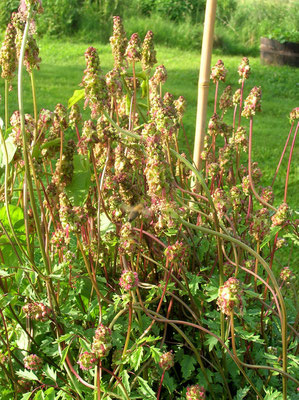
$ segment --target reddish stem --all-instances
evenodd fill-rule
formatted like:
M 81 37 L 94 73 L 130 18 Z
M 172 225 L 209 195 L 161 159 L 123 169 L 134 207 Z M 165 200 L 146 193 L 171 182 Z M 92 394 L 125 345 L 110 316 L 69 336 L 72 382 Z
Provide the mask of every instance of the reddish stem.
M 161 378 L 159 387 L 157 395 L 157 400 L 161 399 L 160 398 L 161 391 L 164 378 L 165 372 L 165 371 L 164 369 L 161 377 Z
M 286 179 L 285 184 L 284 201 L 286 204 L 287 196 L 288 184 L 290 168 L 291 164 L 292 156 L 294 148 L 296 138 L 299 126 L 299 122 L 298 121 L 295 133 L 293 139 L 291 147 L 290 152 L 288 163 Z
M 271 186 L 273 187 L 276 177 L 280 168 L 281 164 L 282 161 L 288 144 L 292 131 L 294 125 L 294 121 L 293 120 L 287 139 L 283 150 L 278 164 L 276 169 L 275 174 L 273 178 L 272 184 Z

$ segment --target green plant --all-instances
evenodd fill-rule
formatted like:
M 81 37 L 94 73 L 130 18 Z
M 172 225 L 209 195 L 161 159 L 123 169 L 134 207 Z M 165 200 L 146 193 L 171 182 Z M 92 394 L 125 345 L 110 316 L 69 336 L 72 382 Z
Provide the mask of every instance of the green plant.
M 164 92 L 168 70 L 162 65 L 153 70 L 156 60 L 152 32 L 142 43 L 137 33 L 127 39 L 120 18 L 115 17 L 113 35 L 111 39 L 114 67 L 104 76 L 97 50 L 90 46 L 85 53 L 86 66 L 80 87 L 69 100 L 68 109 L 59 103 L 53 111 L 43 109 L 36 113 L 34 69 L 39 66 L 38 51 L 28 26 L 38 2 L 31 0 L 26 14 L 27 24 L 15 24 L 19 54 L 18 85 L 19 111 L 13 111 L 1 126 L 0 290 L 1 390 L 3 399 L 131 399 L 238 398 L 294 395 L 298 382 L 296 378 L 296 292 L 290 268 L 280 271 L 280 249 L 288 241 L 290 247 L 298 244 L 298 230 L 293 213 L 286 204 L 291 160 L 298 128 L 298 109 L 292 110 L 290 132 L 282 156 L 292 140 L 284 189 L 284 203 L 280 205 L 274 200 L 272 188 L 259 187 L 261 171 L 252 160 L 253 119 L 260 110 L 260 88 L 254 87 L 246 97 L 245 90 L 250 72 L 249 61 L 244 57 L 238 69 L 240 82 L 234 95 L 231 86 L 220 92 L 227 71 L 220 60 L 212 70 L 211 78 L 215 84 L 214 113 L 209 123 L 204 155 L 205 165 L 204 171 L 197 171 L 187 157 L 179 151 L 178 135 L 183 126 L 185 100 Z M 23 104 L 23 60 L 31 78 L 33 98 L 33 116 L 25 114 Z M 2 47 L 0 60 L 2 71 L 12 71 L 13 57 L 6 58 L 8 34 Z M 80 101 L 87 111 L 83 120 L 80 110 Z M 5 90 L 5 103 L 9 104 L 9 91 Z M 6 89 L 12 77 L 5 74 Z M 198 182 L 199 190 L 194 190 L 194 179 Z M 232 116 L 232 125 L 225 121 Z

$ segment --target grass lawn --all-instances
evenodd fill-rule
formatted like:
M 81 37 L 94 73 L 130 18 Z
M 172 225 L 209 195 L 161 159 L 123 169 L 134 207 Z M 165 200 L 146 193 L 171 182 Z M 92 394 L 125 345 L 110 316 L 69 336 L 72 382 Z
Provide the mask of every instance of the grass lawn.
M 258 58 L 251 57 L 252 75 L 246 85 L 246 95 L 253 86 L 261 86 L 263 94 L 263 112 L 254 119 L 254 136 L 253 159 L 258 162 L 263 172 L 263 185 L 270 184 L 290 127 L 288 116 L 291 110 L 298 105 L 298 69 L 288 67 L 262 66 Z M 38 102 L 38 107 L 53 109 L 58 102 L 66 105 L 73 92 L 81 81 L 83 71 L 85 67 L 84 52 L 87 47 L 92 45 L 98 49 L 100 55 L 102 68 L 105 73 L 111 68 L 113 62 L 109 45 L 104 46 L 98 43 L 73 42 L 65 40 L 51 40 L 43 38 L 40 42 L 40 54 L 42 58 L 41 70 L 35 73 Z M 187 109 L 184 122 L 188 138 L 192 145 L 195 127 L 197 92 L 198 73 L 200 62 L 200 55 L 196 52 L 177 50 L 172 48 L 158 47 L 157 52 L 158 64 L 164 64 L 168 72 L 168 80 L 165 86 L 165 90 L 170 92 L 176 97 L 183 95 L 187 101 Z M 238 77 L 237 68 L 242 56 L 225 56 L 217 53 L 213 57 L 212 64 L 216 62 L 218 58 L 222 58 L 228 71 L 226 83 L 221 86 L 220 91 L 228 84 L 232 85 L 234 90 L 238 88 Z M 298 150 L 295 150 L 290 178 L 288 201 L 292 207 L 296 207 L 296 189 L 298 185 L 299 175 L 298 154 Z M 288 152 L 275 184 L 276 204 L 281 201 L 283 194 Z M 25 75 L 25 112 L 32 112 L 32 103 L 29 79 Z M 10 111 L 17 109 L 16 85 L 15 81 L 13 91 L 10 96 Z M 211 84 L 209 100 L 209 116 L 212 112 L 213 104 L 214 88 Z M 0 90 L 3 95 L 3 85 L 1 81 Z M 243 125 L 248 126 L 249 122 L 244 120 Z M 2 114 L 4 106 L 2 101 L 1 112 Z

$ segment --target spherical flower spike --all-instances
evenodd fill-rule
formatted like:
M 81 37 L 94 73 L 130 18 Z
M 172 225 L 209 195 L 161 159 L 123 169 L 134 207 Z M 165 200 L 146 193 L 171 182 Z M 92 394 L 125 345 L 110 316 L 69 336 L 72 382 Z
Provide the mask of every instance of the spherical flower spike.
M 86 352 L 88 351 L 84 352 L 79 355 L 79 359 L 77 363 L 82 370 L 88 370 L 93 368 L 94 367 L 97 360 L 96 356 L 94 353 Z
M 251 69 L 249 65 L 249 61 L 247 57 L 243 57 L 241 63 L 238 68 L 238 72 L 241 79 L 240 79 L 239 83 L 243 82 L 241 81 L 247 79 L 248 79 L 250 74 Z
M 127 42 L 126 33 L 123 26 L 121 18 L 118 16 L 114 16 L 113 19 L 113 34 L 110 38 L 110 43 L 112 48 L 112 52 L 114 59 L 114 67 L 118 69 L 122 66 L 124 59 L 124 55 L 126 50 Z
M 125 55 L 127 58 L 129 62 L 137 62 L 141 60 L 141 42 L 138 33 L 133 33 L 128 44 Z
M 112 341 L 111 332 L 110 328 L 107 327 L 102 324 L 100 324 L 97 329 L 94 337 L 92 347 L 92 351 L 98 359 L 99 358 L 103 358 L 107 357 L 112 346 Z
M 141 60 L 142 68 L 145 72 L 146 71 L 152 68 L 157 61 L 156 58 L 156 52 L 154 49 L 154 44 L 153 37 L 154 35 L 152 31 L 148 31 L 144 39 L 142 46 L 141 55 Z
M 186 398 L 186 400 L 205 400 L 206 396 L 205 395 L 205 391 L 204 387 L 200 386 L 197 384 L 189 387 L 187 387 Z
M 242 293 L 242 289 L 239 280 L 231 276 L 219 289 L 218 295 L 217 304 L 222 313 L 229 315 L 236 309 L 241 310 L 242 308 L 242 301 L 241 297 Z
M 247 98 L 245 99 L 244 108 L 242 112 L 242 116 L 249 118 L 255 115 L 257 111 L 258 112 L 261 111 L 261 88 L 259 87 L 254 87 L 250 92 Z
M 28 303 L 23 306 L 23 311 L 26 316 L 31 319 L 34 319 L 38 321 L 45 321 L 50 318 L 49 317 L 51 314 L 51 309 L 47 306 L 42 303 L 34 302 L 32 303 Z
M 121 276 L 119 283 L 122 289 L 123 289 L 126 291 L 132 290 L 133 289 L 137 287 L 139 283 L 139 280 L 137 272 L 130 271 L 126 270 L 124 270 Z
M 13 79 L 17 64 L 17 60 L 15 44 L 16 30 L 13 24 L 9 23 L 6 30 L 4 40 L 0 52 L 0 65 L 2 69 L 1 77 L 9 81 Z
M 294 276 L 294 275 L 290 269 L 289 267 L 285 267 L 281 270 L 280 275 L 280 279 L 286 283 L 287 284 L 289 284 L 291 280 Z
M 210 79 L 212 79 L 215 84 L 217 81 L 221 81 L 225 82 L 226 74 L 227 74 L 227 70 L 225 69 L 223 61 L 220 58 L 215 65 L 215 66 L 212 67 L 211 76 L 210 74 Z
M 279 226 L 283 224 L 287 220 L 288 216 L 288 212 L 289 208 L 287 204 L 286 203 L 282 203 L 279 207 L 276 213 L 272 216 L 271 221 L 272 219 L 272 225 L 275 226 Z
M 23 361 L 24 365 L 25 368 L 30 370 L 37 371 L 41 369 L 43 364 L 43 360 L 35 354 L 33 354 L 26 356 Z
M 174 356 L 172 351 L 170 351 L 162 354 L 159 363 L 159 365 L 162 369 L 164 371 L 168 370 L 174 366 Z

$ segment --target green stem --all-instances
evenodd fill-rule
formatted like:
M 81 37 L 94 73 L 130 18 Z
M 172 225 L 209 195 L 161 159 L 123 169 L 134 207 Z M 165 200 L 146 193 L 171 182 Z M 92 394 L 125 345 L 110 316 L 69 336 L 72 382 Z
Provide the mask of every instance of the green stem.
M 9 116 L 8 101 L 9 87 L 9 83 L 7 79 L 5 79 L 5 128 L 7 131 L 9 124 Z
M 34 117 L 35 124 L 34 135 L 33 143 L 35 144 L 36 143 L 37 133 L 38 132 L 37 127 L 38 120 L 37 107 L 36 92 L 35 87 L 35 83 L 34 72 L 33 69 L 30 73 L 31 85 L 33 101 Z
M 241 365 L 241 364 L 237 355 L 235 340 L 234 327 L 234 314 L 232 311 L 230 316 L 231 326 L 231 337 L 233 352 L 239 369 L 242 373 L 245 378 L 251 386 L 257 395 L 259 399 L 263 400 L 263 398 L 251 380 L 245 372 Z

